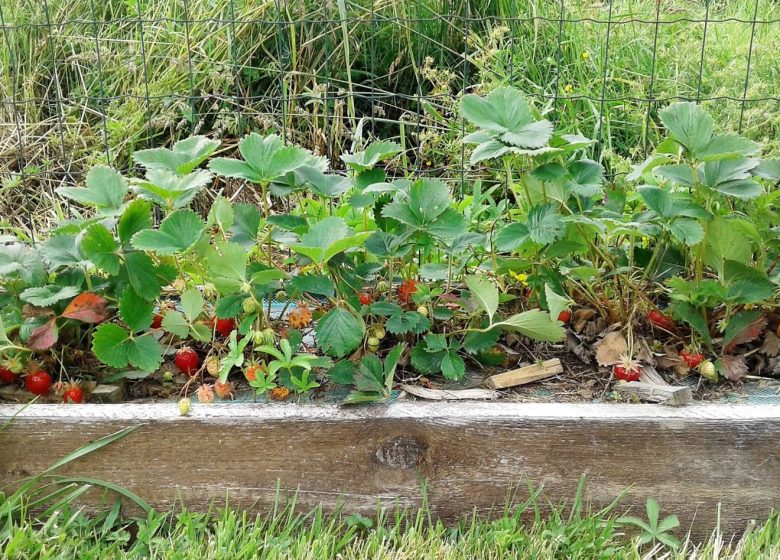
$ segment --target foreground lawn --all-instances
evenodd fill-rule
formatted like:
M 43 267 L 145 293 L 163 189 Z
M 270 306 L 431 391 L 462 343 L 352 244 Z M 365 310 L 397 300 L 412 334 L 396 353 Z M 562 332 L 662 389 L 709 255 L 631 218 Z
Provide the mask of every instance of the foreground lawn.
M 763 559 L 780 557 L 780 515 L 775 515 L 768 521 L 749 530 L 739 541 L 727 542 L 715 530 L 707 543 L 698 544 L 685 540 L 671 549 L 658 542 L 642 545 L 635 529 L 618 523 L 618 507 L 597 512 L 583 511 L 576 501 L 572 508 L 558 508 L 543 516 L 534 502 L 529 502 L 491 521 L 473 518 L 451 527 L 433 520 L 425 513 L 370 519 L 357 515 L 324 515 L 320 510 L 304 515 L 294 513 L 291 507 L 282 508 L 266 517 L 254 517 L 232 509 L 221 510 L 211 515 L 197 514 L 184 509 L 175 513 L 150 512 L 144 519 L 122 519 L 118 506 L 94 517 L 66 508 L 36 520 L 27 515 L 0 520 L 0 557 L 7 559 L 55 558 L 102 559 L 118 558 L 203 559 L 285 558 L 306 559 L 413 559 L 576 558 Z

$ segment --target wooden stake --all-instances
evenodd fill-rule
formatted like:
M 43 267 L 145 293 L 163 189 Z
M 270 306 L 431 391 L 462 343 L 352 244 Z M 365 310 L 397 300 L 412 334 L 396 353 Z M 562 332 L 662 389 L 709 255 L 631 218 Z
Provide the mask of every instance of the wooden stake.
M 672 406 L 681 406 L 692 402 L 692 392 L 690 387 L 684 386 L 661 385 L 643 382 L 635 382 L 620 383 L 616 384 L 615 388 L 619 393 L 632 396 L 635 396 L 641 400 L 660 403 Z
M 492 376 L 486 380 L 486 386 L 492 389 L 498 389 L 511 387 L 529 383 L 557 375 L 563 372 L 563 367 L 559 359 L 555 358 L 545 361 L 540 364 L 534 364 Z

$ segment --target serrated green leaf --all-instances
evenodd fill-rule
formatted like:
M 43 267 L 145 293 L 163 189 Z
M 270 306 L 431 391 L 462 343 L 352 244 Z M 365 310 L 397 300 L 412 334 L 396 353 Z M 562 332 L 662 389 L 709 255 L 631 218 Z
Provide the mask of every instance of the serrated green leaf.
M 233 243 L 227 243 L 218 248 L 210 248 L 207 253 L 207 266 L 211 280 L 221 295 L 229 295 L 241 290 L 242 285 L 247 282 L 246 271 L 248 256 L 244 248 L 240 245 Z
M 707 321 L 702 315 L 701 311 L 695 308 L 687 302 L 677 301 L 673 301 L 669 306 L 669 310 L 671 311 L 673 318 L 680 320 L 686 323 L 696 332 L 701 336 L 703 341 L 707 344 L 711 344 L 711 338 Z
M 465 364 L 462 358 L 453 351 L 447 351 L 442 358 L 440 366 L 442 373 L 447 380 L 458 381 L 464 377 L 465 373 Z
M 161 168 L 182 175 L 188 174 L 213 153 L 220 145 L 219 140 L 211 140 L 204 136 L 192 136 L 174 143 L 173 149 L 159 148 L 137 151 L 132 155 L 135 162 L 147 168 Z
M 415 311 L 406 312 L 402 311 L 390 316 L 384 325 L 387 331 L 393 334 L 404 334 L 411 333 L 420 334 L 430 329 L 431 323 L 425 316 Z
M 60 187 L 55 190 L 60 195 L 85 205 L 91 206 L 103 212 L 113 212 L 119 210 L 128 191 L 127 182 L 119 172 L 107 166 L 94 166 L 87 174 L 84 188 L 72 187 Z
M 20 294 L 20 298 L 30 304 L 37 307 L 47 307 L 53 305 L 58 302 L 63 300 L 72 298 L 80 293 L 80 289 L 73 286 L 63 286 L 49 285 L 47 286 L 28 288 Z
M 341 307 L 334 307 L 319 320 L 315 328 L 318 341 L 323 352 L 338 357 L 342 357 L 357 349 L 362 341 L 365 334 L 365 323 L 351 312 Z
M 529 231 L 529 238 L 536 243 L 544 245 L 552 242 L 563 234 L 565 226 L 554 204 L 548 203 L 549 204 L 536 205 L 529 210 L 527 226 Z
M 292 277 L 288 284 L 288 290 L 297 293 L 308 293 L 328 297 L 332 297 L 335 293 L 335 286 L 330 278 L 321 274 L 302 274 Z
M 118 247 L 112 233 L 103 224 L 94 224 L 87 231 L 81 240 L 80 247 L 84 255 L 98 268 L 103 270 L 109 274 L 116 275 L 119 273 L 120 263 L 118 252 Z
M 154 316 L 154 306 L 153 302 L 140 297 L 131 287 L 127 287 L 122 294 L 119 304 L 119 311 L 121 319 L 130 329 L 131 333 L 139 332 L 148 328 L 152 323 Z
M 512 316 L 494 325 L 509 330 L 516 330 L 528 337 L 535 340 L 553 342 L 557 342 L 563 339 L 564 335 L 564 331 L 559 322 L 553 320 L 549 314 L 537 309 L 533 309 Z
M 411 362 L 415 370 L 423 374 L 435 374 L 441 372 L 441 361 L 447 351 L 442 351 L 434 353 L 426 351 L 426 346 L 424 342 L 419 342 L 412 350 L 410 354 Z
M 696 245 L 703 239 L 704 231 L 701 225 L 695 220 L 687 218 L 679 218 L 668 223 L 667 228 L 674 238 L 690 246 Z
M 153 300 L 160 295 L 162 286 L 158 272 L 153 262 L 149 256 L 141 252 L 135 251 L 125 254 L 125 261 L 128 277 L 131 285 L 138 295 L 147 300 Z
M 487 331 L 469 331 L 466 335 L 463 341 L 463 348 L 471 354 L 477 354 L 496 345 L 500 336 L 500 328 L 494 328 Z
M 172 213 L 163 220 L 158 230 L 149 229 L 138 232 L 132 237 L 132 244 L 137 250 L 152 251 L 160 255 L 167 256 L 184 252 L 197 242 L 205 230 L 205 225 L 200 217 L 190 209 L 181 209 Z
M 494 283 L 484 277 L 478 276 L 467 276 L 465 280 L 472 297 L 474 297 L 482 308 L 486 313 L 491 323 L 499 306 L 499 294 L 498 289 Z
M 143 371 L 151 372 L 157 370 L 160 366 L 162 362 L 162 350 L 158 341 L 150 335 L 143 335 L 128 340 L 127 345 L 127 359 L 129 364 Z
M 712 117 L 699 105 L 689 102 L 679 102 L 670 105 L 659 111 L 660 120 L 670 132 L 673 139 L 689 150 L 693 155 L 697 155 L 706 148 L 712 138 L 714 126 Z
M 153 228 L 152 209 L 151 204 L 147 201 L 140 199 L 135 199 L 125 209 L 120 218 L 117 226 L 119 238 L 122 243 L 129 243 L 132 237 L 140 231 Z
M 92 344 L 92 350 L 95 355 L 102 363 L 115 368 L 120 368 L 125 367 L 128 363 L 128 348 L 129 334 L 118 325 L 111 323 L 103 323 L 94 332 Z
M 161 325 L 164 331 L 171 333 L 183 339 L 186 338 L 189 332 L 189 326 L 188 322 L 180 312 L 172 310 L 168 310 L 164 315 Z
M 545 298 L 549 312 L 551 318 L 556 321 L 560 313 L 571 306 L 573 303 L 570 299 L 555 292 L 549 285 L 545 283 L 544 288 L 545 294 Z
M 496 249 L 500 251 L 513 251 L 523 245 L 526 241 L 530 240 L 530 230 L 526 224 L 515 222 L 503 227 L 497 234 L 494 239 Z
M 572 163 L 568 167 L 568 172 L 569 176 L 565 184 L 571 192 L 577 195 L 585 197 L 591 197 L 600 194 L 602 190 L 604 169 L 602 165 L 594 161 L 587 159 L 582 159 Z
M 181 295 L 181 304 L 182 310 L 185 316 L 190 322 L 194 322 L 203 311 L 205 302 L 199 290 L 195 288 L 190 288 Z
M 213 202 L 208 214 L 207 223 L 209 225 L 216 225 L 223 231 L 228 232 L 232 227 L 234 222 L 235 216 L 232 202 L 227 198 L 223 196 L 218 196 Z
M 306 234 L 302 235 L 300 244 L 289 246 L 292 250 L 307 257 L 317 264 L 323 265 L 339 253 L 361 246 L 372 232 L 364 232 L 353 234 L 343 219 L 336 217 L 328 217 L 315 223 Z

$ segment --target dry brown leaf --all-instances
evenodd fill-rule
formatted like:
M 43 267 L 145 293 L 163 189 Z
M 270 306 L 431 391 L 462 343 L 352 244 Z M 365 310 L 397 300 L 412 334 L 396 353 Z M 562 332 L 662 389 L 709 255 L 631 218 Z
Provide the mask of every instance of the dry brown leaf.
M 588 347 L 583 343 L 580 340 L 574 332 L 567 330 L 566 335 L 566 341 L 565 341 L 567 349 L 580 359 L 584 364 L 591 364 L 592 353 Z
M 674 347 L 668 345 L 663 348 L 665 353 L 655 357 L 657 366 L 663 369 L 672 369 L 677 375 L 682 376 L 688 375 L 690 373 L 690 369 L 686 363 L 682 360 Z
M 759 351 L 765 355 L 773 357 L 780 354 L 780 338 L 776 334 L 771 331 L 767 331 L 765 338 Z
M 748 373 L 748 369 L 745 357 L 741 356 L 724 355 L 721 359 L 721 364 L 720 373 L 728 379 L 734 382 L 738 381 Z
M 571 324 L 574 331 L 578 333 L 582 332 L 586 325 L 596 314 L 595 310 L 588 308 L 581 308 L 576 310 L 572 313 Z
M 599 365 L 604 366 L 612 365 L 619 362 L 622 356 L 628 355 L 628 346 L 626 340 L 620 332 L 609 332 L 598 344 L 596 354 L 596 359 Z

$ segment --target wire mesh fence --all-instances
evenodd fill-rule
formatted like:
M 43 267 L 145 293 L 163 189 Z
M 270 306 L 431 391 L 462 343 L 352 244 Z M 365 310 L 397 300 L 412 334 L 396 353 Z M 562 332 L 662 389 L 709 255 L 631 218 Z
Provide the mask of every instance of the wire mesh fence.
M 247 0 L 5 0 L 0 3 L 2 116 L 0 120 L 0 173 L 4 178 L 6 202 L 23 195 L 28 208 L 62 182 L 78 181 L 91 164 L 105 162 L 129 170 L 132 150 L 165 144 L 192 133 L 216 135 L 226 140 L 225 150 L 249 130 L 272 131 L 328 157 L 338 168 L 338 154 L 371 137 L 397 139 L 404 148 L 402 167 L 464 181 L 470 174 L 456 102 L 463 93 L 509 83 L 524 91 L 563 132 L 578 132 L 596 139 L 593 153 L 613 175 L 626 171 L 629 161 L 643 156 L 658 136 L 656 109 L 677 99 L 706 102 L 721 126 L 766 142 L 769 150 L 778 150 L 780 78 L 776 55 L 780 46 L 780 9 L 774 0 L 703 0 L 699 1 L 613 0 L 593 4 L 564 0 L 276 0 L 259 3 Z

